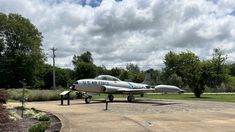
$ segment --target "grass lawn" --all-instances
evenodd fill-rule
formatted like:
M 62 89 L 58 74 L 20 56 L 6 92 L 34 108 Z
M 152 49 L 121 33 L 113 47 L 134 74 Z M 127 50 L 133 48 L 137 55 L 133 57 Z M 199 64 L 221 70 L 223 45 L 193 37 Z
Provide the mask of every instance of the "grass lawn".
M 45 101 L 60 100 L 60 95 L 58 95 L 66 89 L 47 90 L 31 89 L 25 89 L 25 98 L 27 98 L 27 101 Z M 9 94 L 9 100 L 7 101 L 19 101 L 22 97 L 22 91 L 24 90 L 20 89 L 9 89 L 7 90 Z M 76 93 L 72 93 L 70 97 L 72 99 L 74 99 L 76 95 L 74 94 Z M 68 90 L 67 88 L 66 90 Z
M 196 98 L 195 99 L 194 94 L 144 94 L 144 97 L 140 97 L 140 95 L 135 95 L 136 98 L 140 98 L 159 99 L 168 99 L 187 100 L 211 101 L 230 102 L 234 102 L 235 104 L 235 94 L 202 94 L 201 98 Z M 28 100 L 29 101 L 44 101 L 59 100 L 60 98 L 59 94 L 63 91 L 64 91 L 64 89 L 50 90 L 38 90 L 26 89 L 25 92 L 25 96 Z M 22 89 L 11 89 L 7 90 L 10 96 L 9 100 L 7 100 L 11 102 L 14 101 L 19 101 L 22 97 Z M 96 94 L 91 96 L 93 96 L 93 99 L 103 99 L 107 98 L 108 95 L 106 94 L 99 94 L 101 95 Z M 127 95 L 118 94 L 114 94 L 114 97 L 117 98 L 127 98 Z M 75 99 L 77 97 L 76 96 L 75 92 L 72 92 L 71 95 L 71 99 Z
M 134 96 L 139 99 L 143 98 L 156 99 L 170 99 L 183 100 L 187 100 L 204 101 L 211 101 L 228 102 L 234 102 L 235 104 L 235 94 L 202 94 L 201 98 L 196 98 L 195 99 L 194 94 L 144 94 L 144 97 L 140 97 L 139 95 Z M 107 95 L 105 94 L 101 94 L 100 96 L 98 95 L 93 95 L 94 98 L 97 99 L 107 98 Z M 116 98 L 127 98 L 127 96 L 125 95 L 120 95 L 118 94 L 113 96 Z
M 235 94 L 202 94 L 201 98 L 195 98 L 194 94 L 167 94 L 161 95 L 163 94 L 156 95 L 156 94 L 154 95 L 148 94 L 144 97 L 155 99 L 169 99 L 186 100 L 191 100 L 208 101 L 213 101 L 230 102 L 235 102 Z

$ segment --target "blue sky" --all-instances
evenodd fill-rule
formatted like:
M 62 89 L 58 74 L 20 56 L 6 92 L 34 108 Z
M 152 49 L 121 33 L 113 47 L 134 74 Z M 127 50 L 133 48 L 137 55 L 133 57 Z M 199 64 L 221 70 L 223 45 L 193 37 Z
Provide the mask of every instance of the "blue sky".
M 60 67 L 69 68 L 73 68 L 71 61 L 74 54 L 78 55 L 88 50 L 92 53 L 96 64 L 105 66 L 111 68 L 116 66 L 123 67 L 128 63 L 134 63 L 139 65 L 141 69 L 145 69 L 152 68 L 159 69 L 163 67 L 163 61 L 164 55 L 170 51 L 178 52 L 190 50 L 198 55 L 202 59 L 207 59 L 211 58 L 214 48 L 221 48 L 224 53 L 228 55 L 227 63 L 235 62 L 235 0 L 195 0 L 127 0 L 50 0 L 0 0 L 0 12 L 7 13 L 17 13 L 29 19 L 42 33 L 44 37 L 42 42 L 44 51 L 48 56 L 48 63 L 52 63 L 50 47 L 57 47 L 57 52 L 56 65 Z
M 103 0 L 79 0 L 79 4 L 80 4 L 84 6 L 89 5 L 87 6 L 96 7 L 100 6 L 100 5 L 102 1 Z
M 96 8 L 94 7 L 99 7 L 102 2 L 102 0 L 79 0 L 79 4 L 83 5 L 81 6 L 87 6 L 85 5 L 93 7 Z M 117 2 L 121 2 L 123 0 L 114 0 Z
M 83 6 L 90 6 L 94 8 L 99 7 L 102 2 L 102 0 L 73 0 L 68 2 L 73 3 L 77 3 Z M 52 1 L 48 1 L 50 2 L 54 4 L 54 3 L 59 4 L 67 1 L 65 0 L 50 0 Z M 119 2 L 123 1 L 121 0 L 115 0 L 113 1 Z M 46 3 L 46 0 L 45 1 Z

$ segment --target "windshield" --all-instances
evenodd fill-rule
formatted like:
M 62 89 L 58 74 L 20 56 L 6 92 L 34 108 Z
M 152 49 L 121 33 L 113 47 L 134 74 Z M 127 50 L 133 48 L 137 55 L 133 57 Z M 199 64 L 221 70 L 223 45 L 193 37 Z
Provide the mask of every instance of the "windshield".
M 94 79 L 100 80 L 104 80 L 115 81 L 119 81 L 121 80 L 117 78 L 109 75 L 101 75 L 99 76 L 98 76 Z

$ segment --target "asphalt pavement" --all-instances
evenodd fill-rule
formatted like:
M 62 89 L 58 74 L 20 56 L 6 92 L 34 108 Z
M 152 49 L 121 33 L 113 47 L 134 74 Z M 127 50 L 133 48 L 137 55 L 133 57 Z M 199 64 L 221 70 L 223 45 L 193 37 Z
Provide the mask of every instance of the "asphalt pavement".
M 109 108 L 106 112 L 105 107 L 105 103 L 101 101 L 95 101 L 91 104 L 84 104 L 84 100 L 71 100 L 71 105 L 65 105 L 61 106 L 59 101 L 35 102 L 26 103 L 26 107 L 33 107 L 37 109 L 53 113 L 55 115 L 61 120 L 62 124 L 61 132 L 75 132 L 79 131 L 84 132 L 92 132 L 96 131 L 107 132 L 113 131 L 111 132 L 143 132 L 147 131 L 168 132 L 206 132 L 210 131 L 217 132 L 235 132 L 235 103 L 220 103 L 204 101 L 185 101 L 163 100 L 154 100 L 142 102 L 132 103 L 128 103 L 124 100 L 120 99 L 120 100 L 109 104 Z M 18 103 L 11 103 L 7 105 L 21 105 Z

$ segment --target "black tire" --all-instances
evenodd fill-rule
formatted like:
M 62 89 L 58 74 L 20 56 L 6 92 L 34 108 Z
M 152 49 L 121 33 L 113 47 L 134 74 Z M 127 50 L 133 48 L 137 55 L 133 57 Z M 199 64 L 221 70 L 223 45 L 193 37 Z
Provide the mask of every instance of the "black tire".
M 108 98 L 111 103 L 114 99 L 114 96 L 110 94 L 109 96 L 108 94 Z
M 135 98 L 134 96 L 128 95 L 127 100 L 129 102 L 133 102 Z
M 144 94 L 140 94 L 141 97 L 144 97 Z
M 89 96 L 85 97 L 85 103 L 88 104 L 91 102 L 92 96 Z

